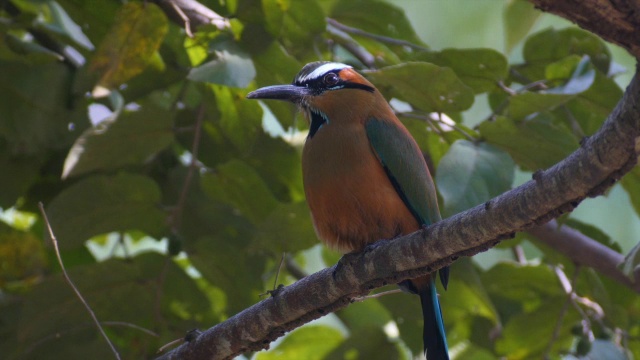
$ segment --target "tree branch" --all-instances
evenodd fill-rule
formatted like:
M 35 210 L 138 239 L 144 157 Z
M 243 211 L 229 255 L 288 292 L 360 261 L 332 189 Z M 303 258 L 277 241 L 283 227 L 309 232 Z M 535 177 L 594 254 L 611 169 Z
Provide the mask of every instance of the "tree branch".
M 527 232 L 534 236 L 541 242 L 570 258 L 574 262 L 579 265 L 588 266 L 618 282 L 640 293 L 640 282 L 634 282 L 621 271 L 617 266 L 625 260 L 623 255 L 573 229 L 566 226 L 559 227 L 556 221 L 552 220 L 547 224 L 527 230 Z
M 460 256 L 470 256 L 490 248 L 503 239 L 514 236 L 515 232 L 542 224 L 575 208 L 586 196 L 599 196 L 637 163 L 636 141 L 640 134 L 640 78 L 637 72 L 623 97 L 602 127 L 595 135 L 582 141 L 580 148 L 568 157 L 548 170 L 535 172 L 533 180 L 490 201 L 437 223 L 428 228 L 392 241 L 382 241 L 380 245 L 362 253 L 346 255 L 337 265 L 308 276 L 278 292 L 276 296 L 266 299 L 204 332 L 200 336 L 164 355 L 159 359 L 229 359 L 244 352 L 268 348 L 271 341 L 312 320 L 345 307 L 355 298 L 369 293 L 372 289 L 429 273 L 449 264 Z
M 598 35 L 606 40 L 619 45 L 626 49 L 636 58 L 640 58 L 640 15 L 640 5 L 637 1 L 613 0 L 529 0 L 538 9 L 558 15 L 571 21 L 583 28 Z
M 209 8 L 195 0 L 153 0 L 153 2 L 160 6 L 171 20 L 180 25 L 185 27 L 185 31 L 189 34 L 193 32 L 194 28 L 205 25 L 213 25 L 221 30 L 230 27 L 229 20 L 218 14 Z

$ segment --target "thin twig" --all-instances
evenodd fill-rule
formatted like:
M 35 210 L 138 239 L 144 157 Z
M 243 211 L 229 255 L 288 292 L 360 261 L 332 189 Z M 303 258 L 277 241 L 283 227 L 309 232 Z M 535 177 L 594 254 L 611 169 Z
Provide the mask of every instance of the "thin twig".
M 377 293 L 370 295 L 362 296 L 351 299 L 352 302 L 362 302 L 369 299 L 379 298 L 388 295 L 399 293 L 403 292 L 402 291 L 401 289 L 392 289 L 394 290 L 390 290 Z
M 425 51 L 429 50 L 427 47 L 420 45 L 412 43 L 408 41 L 398 39 L 381 35 L 373 34 L 360 29 L 348 26 L 341 23 L 334 19 L 326 18 L 327 24 L 347 33 L 358 35 L 370 38 L 380 42 L 396 45 L 405 46 L 415 49 Z
M 572 278 L 570 282 L 569 280 L 560 267 L 556 266 L 553 267 L 556 274 L 567 296 L 559 315 L 551 338 L 545 350 L 543 358 L 548 359 L 553 346 L 559 335 L 562 325 L 563 320 L 568 310 L 570 304 L 573 302 L 572 299 L 574 292 L 574 285 L 576 281 L 580 271 L 580 266 L 576 264 Z
M 286 256 L 286 252 L 283 252 L 283 253 L 280 260 L 276 273 L 273 286 L 273 290 L 275 290 L 277 286 L 277 283 L 279 275 L 280 272 L 284 261 Z
M 171 1 L 170 4 L 171 6 L 179 17 L 183 20 L 185 32 L 189 38 L 193 38 L 194 37 L 191 29 L 190 19 L 188 17 L 177 4 Z
M 515 259 L 519 264 L 526 264 L 527 260 L 523 249 L 521 245 L 516 245 L 511 248 L 511 249 Z
M 345 49 L 353 55 L 363 64 L 367 67 L 371 69 L 375 69 L 375 57 L 361 45 L 350 37 L 347 33 L 335 27 L 327 26 L 327 31 L 332 35 L 334 40 Z
M 117 350 L 106 334 L 95 314 L 90 306 L 86 301 L 69 276 L 64 266 L 59 249 L 57 240 L 53 231 L 42 202 L 39 202 L 38 205 L 48 231 L 51 241 L 52 241 L 57 259 L 64 277 L 66 281 L 73 290 L 92 318 L 96 326 L 113 352 L 116 359 L 120 360 L 121 358 Z
M 468 140 L 472 142 L 478 141 L 476 138 L 461 128 L 455 123 L 450 123 L 446 122 L 440 118 L 436 119 L 433 118 L 429 115 L 412 113 L 410 112 L 394 112 L 398 116 L 405 116 L 403 117 L 418 119 L 427 122 L 438 135 L 443 136 L 444 131 L 438 126 L 434 125 L 434 123 L 440 123 L 444 125 L 448 126 L 452 128 L 464 136 Z M 441 112 L 437 114 L 441 117 Z
M 145 328 L 138 325 L 126 322 L 118 321 L 104 321 L 100 323 L 106 326 L 118 326 L 127 327 L 138 330 L 142 332 L 155 337 L 159 337 L 159 335 L 151 330 Z
M 198 107 L 198 112 L 196 116 L 196 122 L 194 132 L 194 137 L 192 145 L 190 162 L 181 192 L 177 203 L 174 208 L 170 217 L 172 232 L 177 233 L 181 223 L 182 213 L 183 213 L 186 200 L 195 170 L 199 167 L 197 159 L 198 155 L 201 136 L 202 125 L 204 117 L 204 105 L 202 104 Z

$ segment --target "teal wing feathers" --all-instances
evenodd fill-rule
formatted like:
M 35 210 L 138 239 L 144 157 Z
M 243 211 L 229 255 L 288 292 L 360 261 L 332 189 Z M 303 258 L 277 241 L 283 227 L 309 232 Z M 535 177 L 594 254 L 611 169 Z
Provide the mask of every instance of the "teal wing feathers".
M 437 204 L 437 197 L 434 184 L 423 157 L 416 143 L 406 129 L 391 122 L 377 119 L 369 119 L 365 124 L 367 135 L 375 152 L 402 200 L 421 224 L 429 225 L 441 219 Z

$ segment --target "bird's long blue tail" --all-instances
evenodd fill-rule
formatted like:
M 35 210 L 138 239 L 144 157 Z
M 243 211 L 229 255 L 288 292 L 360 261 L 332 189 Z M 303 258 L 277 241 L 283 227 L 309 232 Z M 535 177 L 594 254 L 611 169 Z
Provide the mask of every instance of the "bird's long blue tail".
M 434 276 L 431 280 L 429 286 L 417 290 L 420 297 L 423 315 L 424 324 L 423 329 L 423 337 L 424 351 L 428 360 L 449 360 L 448 347 L 444 327 L 442 314 L 438 298 Z

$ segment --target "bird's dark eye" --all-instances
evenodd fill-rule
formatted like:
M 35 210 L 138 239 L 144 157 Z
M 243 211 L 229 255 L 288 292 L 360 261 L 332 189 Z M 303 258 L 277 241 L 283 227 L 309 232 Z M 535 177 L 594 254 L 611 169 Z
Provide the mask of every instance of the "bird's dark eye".
M 338 83 L 339 82 L 339 78 L 337 74 L 333 73 L 329 73 L 325 75 L 323 80 L 324 84 L 328 86 L 332 86 Z

